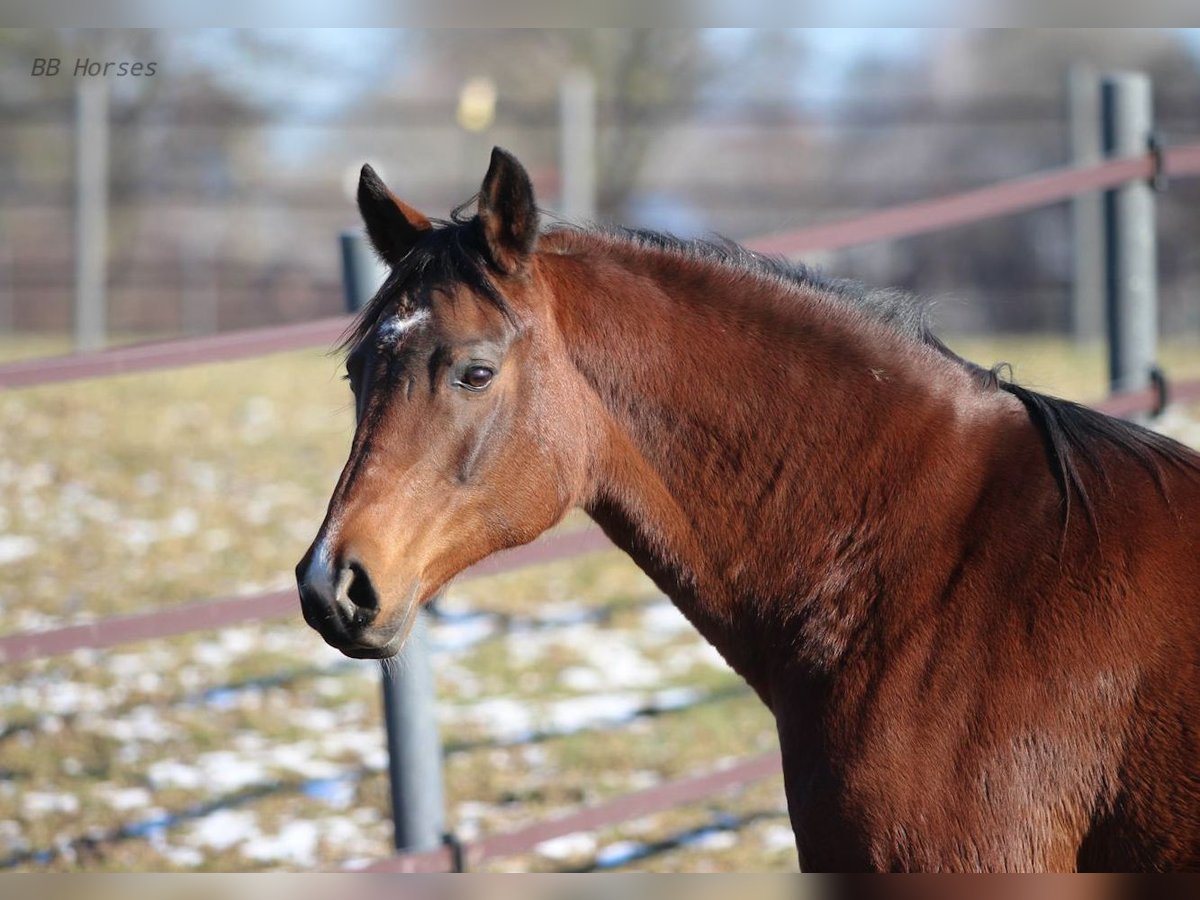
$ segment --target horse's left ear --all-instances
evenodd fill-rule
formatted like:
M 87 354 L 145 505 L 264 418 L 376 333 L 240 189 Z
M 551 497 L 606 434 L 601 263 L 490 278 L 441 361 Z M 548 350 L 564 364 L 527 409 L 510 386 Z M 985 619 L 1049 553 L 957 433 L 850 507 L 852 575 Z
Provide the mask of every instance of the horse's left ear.
M 357 194 L 357 201 L 370 241 L 383 261 L 392 267 L 406 255 L 422 234 L 432 228 L 431 222 L 422 214 L 395 197 L 369 164 L 364 164 L 361 170 Z
M 537 239 L 539 217 L 529 176 L 513 155 L 495 146 L 480 192 L 478 214 L 489 254 L 496 267 L 508 274 L 520 273 L 527 265 Z

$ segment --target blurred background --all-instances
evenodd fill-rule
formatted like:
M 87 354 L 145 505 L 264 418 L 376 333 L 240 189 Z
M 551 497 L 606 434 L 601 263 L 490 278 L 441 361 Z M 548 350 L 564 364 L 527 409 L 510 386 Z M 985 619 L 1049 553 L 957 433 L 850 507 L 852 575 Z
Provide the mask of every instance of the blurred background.
M 371 161 L 401 198 L 438 217 L 476 193 L 494 143 L 512 150 L 529 168 L 542 206 L 554 215 L 743 239 L 915 201 L 1097 157 L 1099 74 L 1133 68 L 1152 78 L 1156 125 L 1170 146 L 1200 139 L 1200 31 L 727 30 L 0 31 L 0 361 L 180 335 L 201 335 L 336 316 L 344 311 L 339 233 L 359 227 L 352 197 L 360 164 Z M 353 435 L 353 411 L 338 359 L 323 347 L 229 362 L 0 391 L 0 638 L 167 610 L 196 601 L 280 591 L 286 614 L 175 636 L 0 664 L 0 870 L 312 870 L 364 866 L 393 852 L 378 665 L 343 659 L 300 621 L 291 571 L 315 534 Z M 778 748 L 771 715 L 622 553 L 606 550 L 452 585 L 429 624 L 448 830 L 470 842 Z M 955 350 L 986 365 L 1007 359 L 1023 384 L 1089 402 L 1108 393 L 1100 261 L 1079 268 L 1077 219 L 1098 239 L 1098 197 L 810 258 L 827 271 L 934 296 L 937 329 Z M 795 851 L 778 776 L 617 825 L 574 832 L 488 863 L 488 870 L 794 871 Z M 1188 178 L 1157 194 L 1160 361 L 1173 378 L 1200 376 L 1200 179 Z M 156 63 L 154 76 L 74 77 L 75 60 Z M 1173 407 L 1153 425 L 1198 447 L 1200 414 Z M 31 76 L 38 59 L 61 59 L 57 76 Z M 558 528 L 569 536 L 588 524 L 580 513 Z M 80 330 L 77 304 L 95 312 Z
M 107 287 L 110 329 L 118 335 L 196 333 L 307 319 L 341 311 L 334 232 L 355 222 L 349 191 L 360 163 L 371 159 L 400 194 L 430 214 L 442 215 L 475 192 L 493 143 L 507 147 L 528 165 L 545 208 L 688 234 L 717 232 L 736 239 L 945 193 L 1066 163 L 1070 158 L 1070 71 L 1138 69 L 1153 77 L 1157 123 L 1168 139 L 1182 141 L 1200 133 L 1200 32 L 1155 30 L 949 31 L 945 30 L 657 31 L 608 29 L 524 31 L 238 31 L 8 32 L 2 35 L 0 170 L 0 332 L 67 331 L 72 315 L 74 174 L 75 77 L 28 78 L 32 58 L 157 60 L 154 77 L 109 78 Z M 939 319 L 951 332 L 1067 332 L 1071 330 L 1071 236 L 1068 204 L 1051 209 L 816 260 L 834 271 L 945 297 Z M 1162 197 L 1160 257 L 1164 331 L 1200 330 L 1197 230 L 1200 216 L 1196 184 L 1187 181 Z M 563 84 L 580 73 L 594 85 L 595 146 L 583 149 L 595 160 L 593 201 L 563 210 Z M 1085 315 L 1080 327 L 1095 338 L 1097 324 Z

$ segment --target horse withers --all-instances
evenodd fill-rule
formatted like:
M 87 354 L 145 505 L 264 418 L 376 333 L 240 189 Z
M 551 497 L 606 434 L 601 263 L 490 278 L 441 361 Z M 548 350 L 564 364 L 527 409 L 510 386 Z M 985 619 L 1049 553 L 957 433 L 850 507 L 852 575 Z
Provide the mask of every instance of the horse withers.
M 366 166 L 357 197 L 369 238 L 391 272 L 348 336 L 346 368 L 358 415 L 351 451 L 315 541 L 297 569 L 304 616 L 327 641 L 351 657 L 387 657 L 399 651 L 421 605 L 458 573 L 492 553 L 531 541 L 578 506 L 656 582 L 772 710 L 778 723 L 789 808 L 802 868 L 814 870 L 1180 870 L 1200 867 L 1200 456 L 1162 435 L 1026 389 L 957 356 L 933 335 L 911 297 L 833 280 L 724 242 L 688 241 L 655 232 L 541 225 L 529 179 L 516 159 L 497 148 L 479 193 L 477 213 L 434 222 L 394 196 Z

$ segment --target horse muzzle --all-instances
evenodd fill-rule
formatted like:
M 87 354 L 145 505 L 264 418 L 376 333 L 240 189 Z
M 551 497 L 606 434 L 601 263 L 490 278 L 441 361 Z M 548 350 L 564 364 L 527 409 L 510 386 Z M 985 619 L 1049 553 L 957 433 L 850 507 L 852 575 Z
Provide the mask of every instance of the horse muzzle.
M 415 610 L 410 599 L 398 621 L 380 622 L 380 597 L 365 565 L 352 557 L 340 559 L 330 558 L 322 544 L 311 549 L 295 568 L 303 615 L 307 623 L 323 637 L 326 642 L 346 655 L 355 658 L 385 658 L 397 654 L 410 629 Z

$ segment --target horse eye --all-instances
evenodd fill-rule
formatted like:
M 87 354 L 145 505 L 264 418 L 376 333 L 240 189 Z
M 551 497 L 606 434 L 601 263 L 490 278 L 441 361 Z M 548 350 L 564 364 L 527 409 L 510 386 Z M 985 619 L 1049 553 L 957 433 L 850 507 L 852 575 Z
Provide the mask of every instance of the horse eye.
M 466 369 L 461 378 L 461 383 L 466 387 L 473 390 L 481 390 L 487 387 L 494 377 L 494 372 L 490 367 L 479 365 L 472 365 Z

